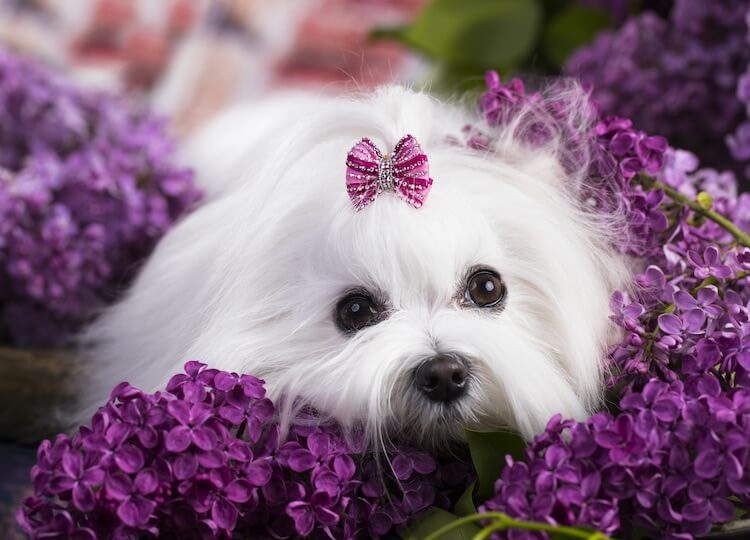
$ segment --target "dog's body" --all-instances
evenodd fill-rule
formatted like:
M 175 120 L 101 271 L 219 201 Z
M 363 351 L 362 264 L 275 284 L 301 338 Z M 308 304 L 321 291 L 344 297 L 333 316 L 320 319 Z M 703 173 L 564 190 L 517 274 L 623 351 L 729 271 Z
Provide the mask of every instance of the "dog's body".
M 563 170 L 552 147 L 535 152 L 505 137 L 494 154 L 477 152 L 450 142 L 472 118 L 461 110 L 408 90 L 388 88 L 361 99 L 307 99 L 233 111 L 186 147 L 186 155 L 196 164 L 199 180 L 208 193 L 207 202 L 166 235 L 124 299 L 103 315 L 87 333 L 93 380 L 86 385 L 100 402 L 112 386 L 123 379 L 150 392 L 159 388 L 191 358 L 221 369 L 254 374 L 266 380 L 271 398 L 307 402 L 347 426 L 362 425 L 375 439 L 398 432 L 430 444 L 457 436 L 464 425 L 488 429 L 512 426 L 530 438 L 556 413 L 581 418 L 591 411 L 600 397 L 601 357 L 612 332 L 607 308 L 610 291 L 626 281 L 625 263 L 609 248 L 601 227 L 575 201 L 582 184 Z M 428 155 L 434 186 L 423 208 L 416 209 L 387 192 L 362 211 L 355 211 L 344 186 L 346 152 L 362 137 L 369 137 L 386 152 L 405 134 L 413 134 Z M 460 398 L 453 400 L 435 399 L 414 381 L 420 367 L 439 357 L 448 357 L 462 369 Z M 364 291 L 379 307 L 379 315 L 357 332 L 341 328 L 341 299 L 351 290 Z M 469 302 L 467 279 L 478 268 L 497 274 L 508 294 L 490 310 Z

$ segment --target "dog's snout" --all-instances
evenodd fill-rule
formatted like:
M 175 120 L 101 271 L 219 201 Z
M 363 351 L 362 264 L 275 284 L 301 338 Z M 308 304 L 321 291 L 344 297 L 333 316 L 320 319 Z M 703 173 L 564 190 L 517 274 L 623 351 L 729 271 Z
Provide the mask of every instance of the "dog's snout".
M 469 374 L 467 367 L 461 360 L 452 356 L 439 355 L 421 364 L 415 373 L 415 383 L 418 389 L 429 399 L 437 402 L 448 403 L 460 397 L 465 393 Z

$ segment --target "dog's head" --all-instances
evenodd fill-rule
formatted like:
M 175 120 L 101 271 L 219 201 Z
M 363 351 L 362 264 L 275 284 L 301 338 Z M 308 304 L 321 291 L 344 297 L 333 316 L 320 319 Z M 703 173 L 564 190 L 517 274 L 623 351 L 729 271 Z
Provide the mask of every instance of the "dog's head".
M 530 149 L 506 136 L 492 152 L 480 153 L 451 143 L 448 136 L 460 130 L 467 118 L 421 94 L 392 88 L 365 100 L 333 102 L 285 133 L 245 185 L 200 209 L 165 239 L 126 300 L 104 322 L 114 329 L 118 315 L 122 324 L 132 304 L 130 325 L 142 326 L 136 345 L 156 362 L 143 336 L 158 326 L 153 319 L 137 321 L 137 303 L 166 308 L 163 324 L 175 332 L 154 334 L 154 340 L 175 341 L 156 346 L 158 357 L 202 359 L 219 368 L 255 374 L 265 379 L 272 395 L 288 404 L 307 403 L 347 426 L 362 425 L 375 439 L 396 434 L 431 445 L 458 436 L 463 428 L 516 428 L 529 438 L 555 413 L 581 418 L 599 399 L 601 360 L 610 332 L 607 303 L 611 290 L 627 276 L 623 262 L 609 249 L 602 223 L 588 216 L 577 201 L 579 187 L 562 166 L 554 148 Z M 385 192 L 360 212 L 352 206 L 344 186 L 346 152 L 360 137 L 367 136 L 382 148 L 391 148 L 405 132 L 415 135 L 429 157 L 433 188 L 423 207 L 418 209 Z M 191 277 L 173 277 L 174 268 L 192 268 Z M 157 378 L 156 371 L 144 362 L 143 368 Z M 171 278 L 157 275 L 168 267 Z

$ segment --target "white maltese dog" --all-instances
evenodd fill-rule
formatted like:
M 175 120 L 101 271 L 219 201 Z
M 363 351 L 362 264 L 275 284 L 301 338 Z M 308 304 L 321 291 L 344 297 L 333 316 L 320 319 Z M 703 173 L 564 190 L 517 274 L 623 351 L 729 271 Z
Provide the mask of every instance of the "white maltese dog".
M 191 358 L 220 369 L 253 374 L 266 380 L 270 397 L 284 405 L 286 419 L 303 402 L 348 427 L 362 427 L 375 443 L 394 436 L 431 446 L 460 437 L 463 429 L 515 429 L 528 439 L 543 429 L 552 414 L 582 419 L 601 402 L 602 357 L 615 332 L 608 319 L 610 291 L 628 281 L 626 265 L 610 244 L 611 221 L 586 211 L 585 162 L 577 172 L 561 165 L 567 142 L 558 135 L 539 148 L 528 147 L 515 137 L 522 118 L 504 129 L 484 126 L 497 142 L 485 153 L 455 143 L 466 123 L 477 123 L 476 115 L 413 91 L 392 87 L 354 98 L 288 98 L 228 112 L 183 149 L 209 196 L 202 206 L 167 233 L 124 298 L 100 317 L 87 334 L 93 379 L 85 387 L 99 403 L 121 379 L 149 391 L 157 390 Z M 568 97 L 581 93 L 577 107 L 586 100 L 579 89 L 567 87 Z

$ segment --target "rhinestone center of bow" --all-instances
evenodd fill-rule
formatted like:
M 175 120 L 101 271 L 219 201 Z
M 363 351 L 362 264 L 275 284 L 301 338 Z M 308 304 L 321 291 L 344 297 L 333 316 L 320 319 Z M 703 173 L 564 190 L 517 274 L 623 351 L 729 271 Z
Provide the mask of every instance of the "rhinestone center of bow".
M 378 186 L 381 191 L 388 191 L 394 189 L 394 176 L 393 163 L 390 157 L 386 155 L 380 160 L 378 170 Z

